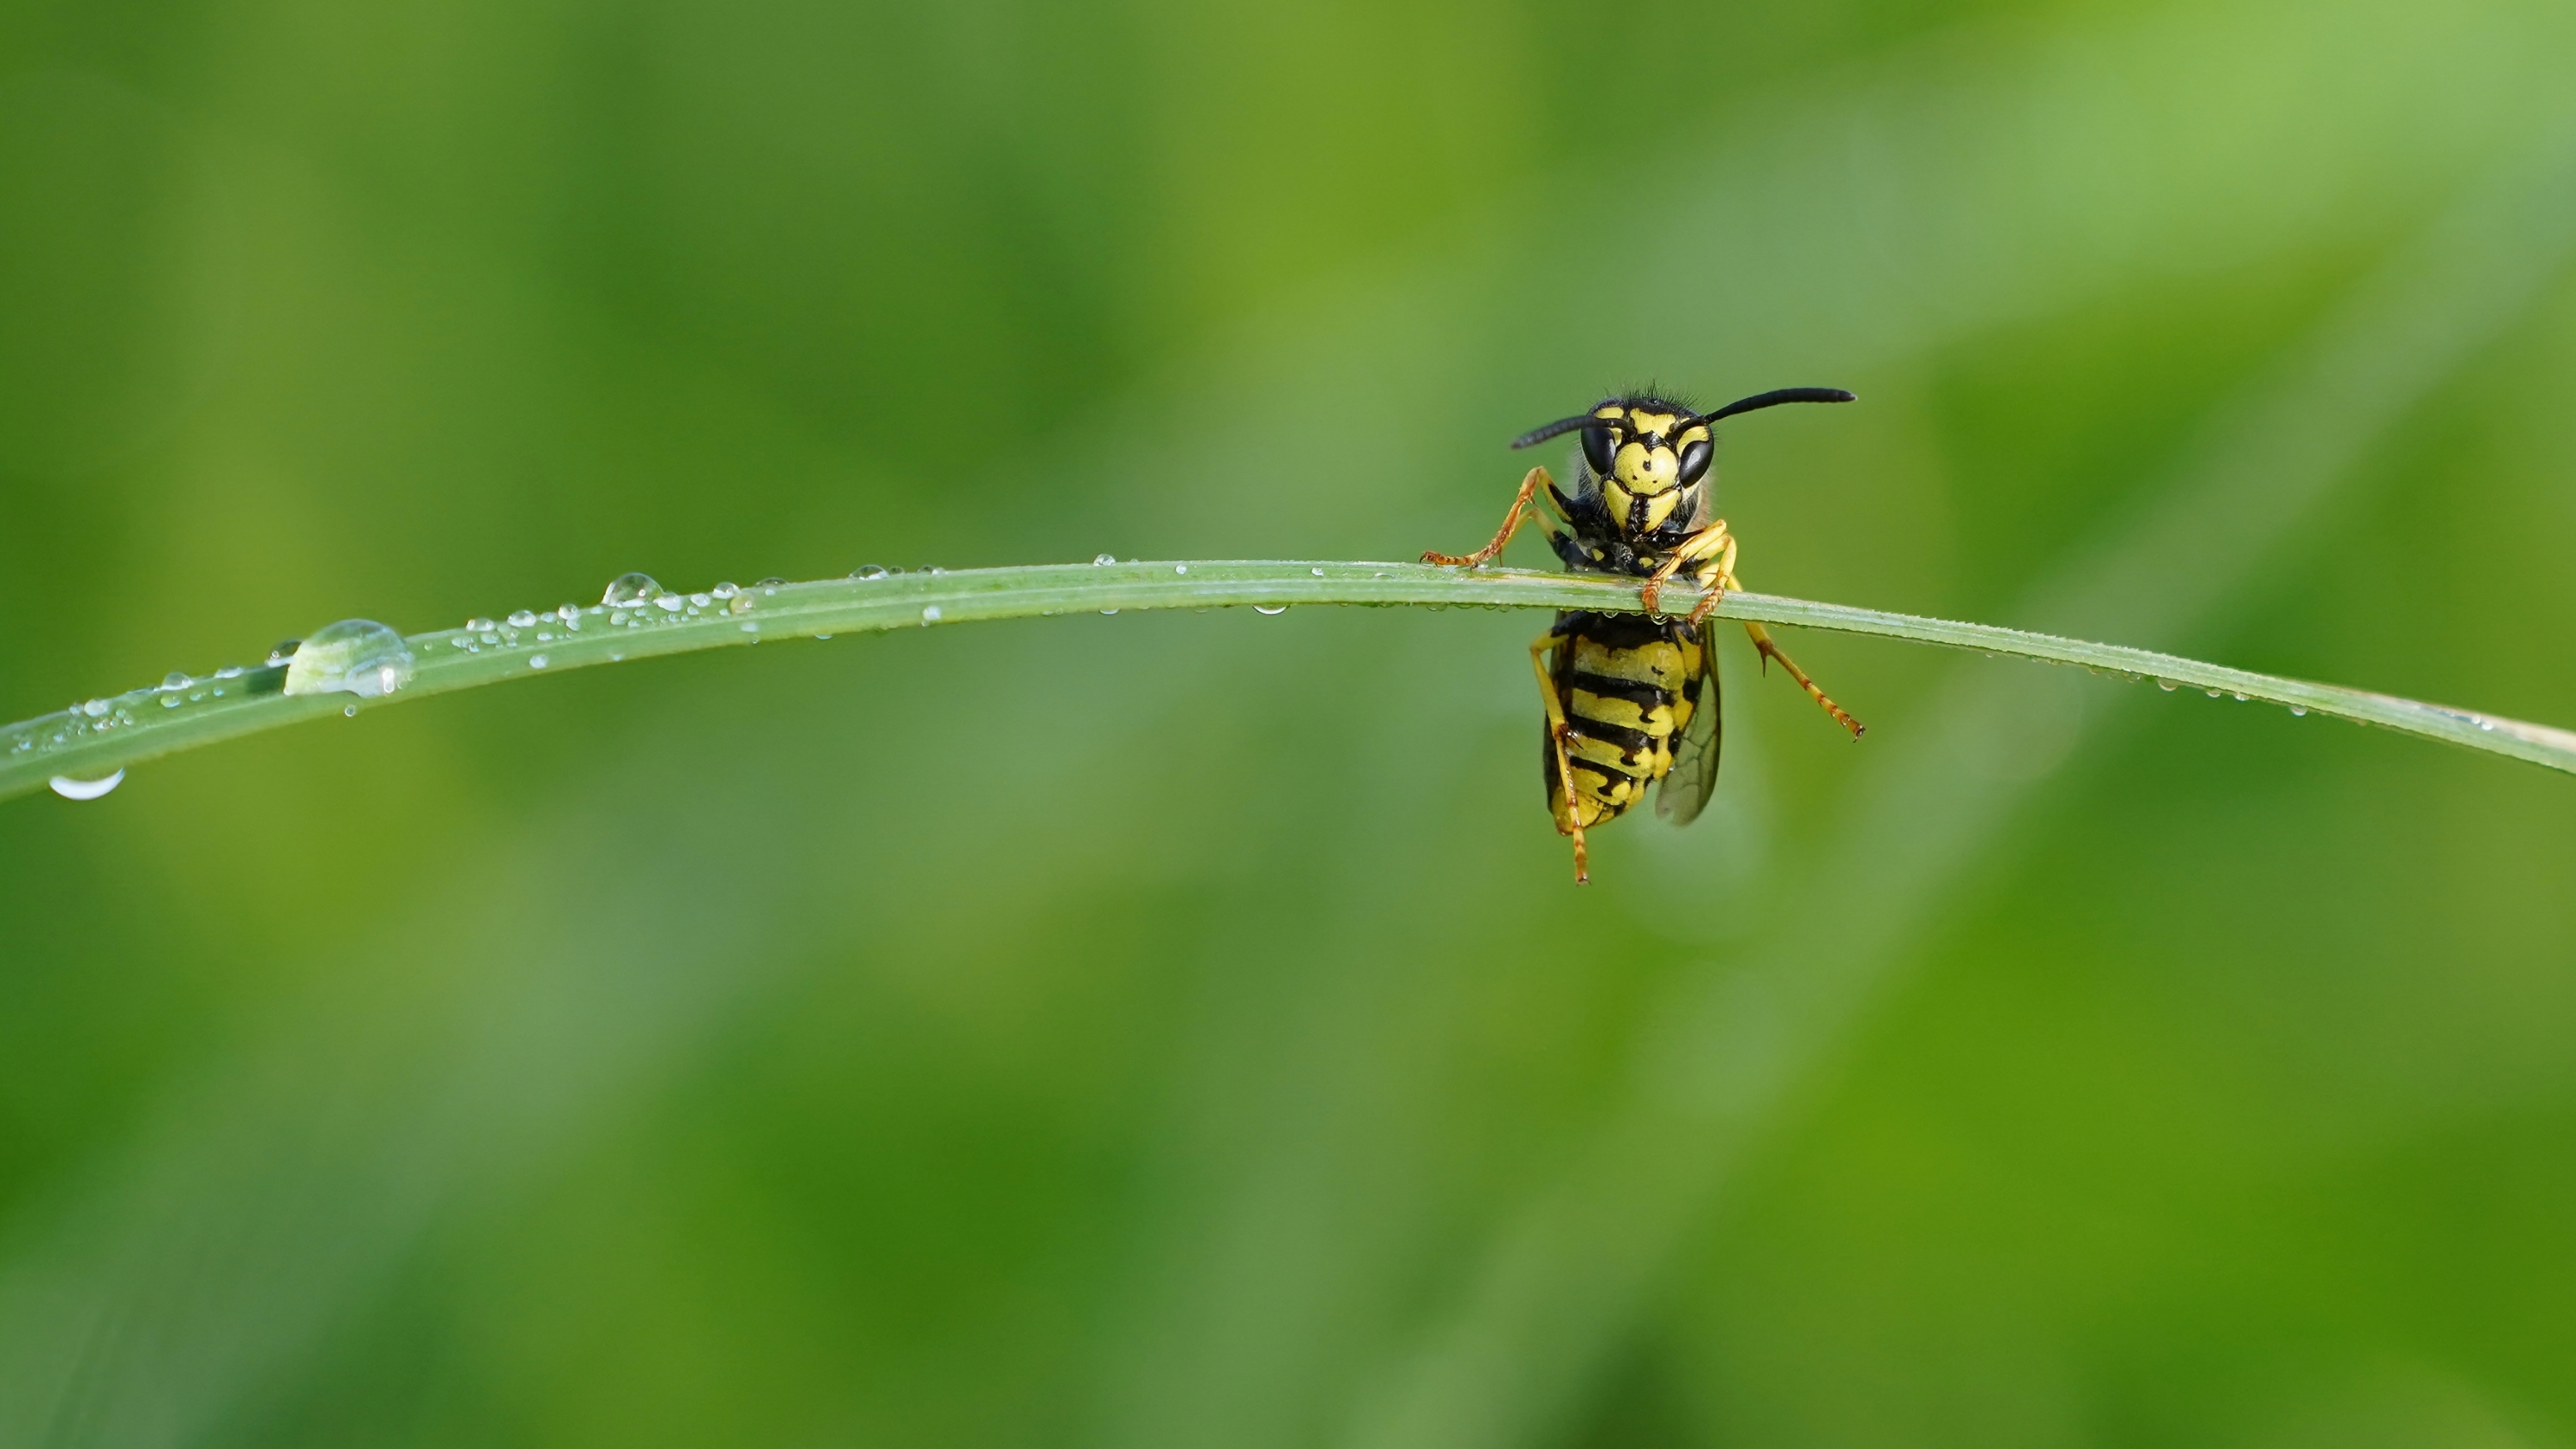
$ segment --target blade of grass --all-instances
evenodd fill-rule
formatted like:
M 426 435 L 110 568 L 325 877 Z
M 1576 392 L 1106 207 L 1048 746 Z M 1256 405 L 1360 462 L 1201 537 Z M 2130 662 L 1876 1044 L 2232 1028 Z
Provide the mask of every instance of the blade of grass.
M 755 587 L 726 600 L 698 593 L 617 609 L 596 605 L 567 620 L 549 614 L 530 624 L 436 631 L 407 637 L 415 672 L 397 692 L 362 702 L 364 709 L 590 666 L 794 638 L 1004 619 L 1184 608 L 1344 605 L 1638 610 L 1637 586 L 1617 579 L 1513 570 L 1465 571 L 1414 564 L 1202 561 L 991 568 Z M 2576 773 L 2576 733 L 2372 692 L 2258 674 L 2141 649 L 1761 594 L 1739 592 L 1721 603 L 1721 617 L 1878 636 L 2089 669 L 2370 724 Z M 0 730 L 0 798 L 33 791 L 53 778 L 93 779 L 180 751 L 362 707 L 352 694 L 283 693 L 285 668 L 272 666 L 103 698 Z M 1675 608 L 1691 596 L 1678 589 L 1667 598 Z
M 1855 772 L 1840 819 L 1816 846 L 1735 899 L 1736 926 L 1746 943 L 1680 972 L 1645 1009 L 1625 1060 L 1631 1089 L 1603 1114 L 1579 1151 L 1500 1220 L 1468 1282 L 1419 1336 L 1407 1364 L 1372 1388 L 1344 1442 L 1365 1446 L 1511 1445 L 1563 1438 L 1586 1396 L 1598 1395 L 1619 1346 L 1640 1340 L 1684 1253 L 1706 1250 L 1711 1214 L 1741 1185 L 1759 1143 L 1778 1134 L 1850 1050 L 1870 1008 L 1927 959 L 1940 919 L 2050 768 L 1991 770 L 1993 761 L 2051 757 L 2050 678 L 2028 670 L 1997 678 L 1959 669 L 1902 734 Z M 2012 613 L 2078 631 L 2189 639 L 2220 625 L 2227 604 L 2335 494 L 2387 476 L 2370 465 L 2398 428 L 2470 360 L 2511 332 L 2576 254 L 2576 119 L 2562 115 L 2463 189 L 2452 207 L 2385 263 L 2184 448 L 2169 482 L 2039 579 Z M 2078 711 L 2071 739 L 2101 742 L 2135 724 L 2135 711 Z M 2158 670 L 2162 677 L 2213 689 L 2219 683 Z

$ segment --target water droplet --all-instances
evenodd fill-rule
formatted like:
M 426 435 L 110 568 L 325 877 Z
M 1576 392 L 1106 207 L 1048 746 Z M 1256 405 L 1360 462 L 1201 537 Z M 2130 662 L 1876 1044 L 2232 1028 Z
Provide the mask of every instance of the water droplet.
M 507 623 L 514 628 L 530 628 L 536 623 L 537 615 L 531 610 L 517 610 L 507 615 Z
M 849 577 L 864 581 L 872 581 L 889 577 L 891 571 L 882 566 L 869 564 L 852 571 Z
M 600 600 L 603 605 L 615 605 L 633 603 L 660 593 L 662 587 L 651 575 L 640 572 L 628 572 L 611 581 Z
M 748 634 L 757 634 L 759 627 L 758 622 L 745 622 L 740 626 L 742 631 Z
M 785 585 L 785 579 L 775 576 L 770 576 L 758 581 L 754 587 L 765 589 L 773 589 Z
M 162 697 L 161 701 L 163 708 L 176 708 L 181 704 L 182 700 L 180 695 L 176 693 L 165 693 Z
M 345 718 L 355 718 L 359 712 L 358 708 L 355 704 L 344 706 L 343 712 Z
M 2245 692 L 2235 692 L 2233 695 L 2234 700 L 2238 702 L 2247 702 L 2249 697 Z
M 629 616 L 626 610 L 618 609 L 611 612 L 609 618 L 612 626 L 623 626 L 629 622 Z
M 241 677 L 245 671 L 240 666 L 230 665 L 224 665 L 217 670 L 214 677 L 218 679 L 229 680 Z
M 707 607 L 712 601 L 712 596 L 704 592 L 690 594 L 689 598 L 692 605 L 701 608 Z
M 1268 616 L 1275 616 L 1284 614 L 1290 606 L 1283 604 L 1278 605 L 1255 605 L 1254 609 L 1257 614 Z
M 58 796 L 75 801 L 86 801 L 100 798 L 114 791 L 125 779 L 125 770 L 119 769 L 109 776 L 95 780 L 82 780 L 67 776 L 54 776 L 49 781 L 49 786 Z
M 174 671 L 166 676 L 160 687 L 166 691 L 176 691 L 185 689 L 195 682 L 189 675 L 182 671 Z
M 661 594 L 654 597 L 652 601 L 655 606 L 667 612 L 676 613 L 684 607 L 684 601 L 676 594 Z
M 466 621 L 464 628 L 468 633 L 479 634 L 493 633 L 498 627 L 494 621 L 486 617 L 476 616 Z
M 741 592 L 740 586 L 730 581 L 719 582 L 710 592 L 715 599 L 730 600 Z
M 747 593 L 739 592 L 727 602 L 727 611 L 736 615 L 748 613 L 754 606 L 753 597 Z
M 610 662 L 622 662 L 625 657 L 623 651 L 611 650 L 607 656 Z
M 2159 678 L 2156 682 L 2160 689 L 2169 692 L 2175 691 L 2178 687 L 2178 682 L 2170 679 Z
M 2293 705 L 2290 710 L 2294 717 L 2303 717 L 2309 712 L 2305 706 Z
M 818 641 L 830 641 L 834 636 L 829 633 L 818 633 L 812 636 Z
M 1188 570 L 1186 564 L 1175 564 L 1174 571 L 1176 575 L 1185 575 Z
M 549 660 L 547 655 L 543 653 L 536 653 L 529 658 L 529 666 L 534 669 L 542 669 L 548 666 Z
M 942 575 L 947 571 L 940 566 L 933 564 L 921 565 L 918 572 L 929 575 Z
M 1099 611 L 1103 616 L 1115 616 L 1121 611 L 1116 608 L 1107 608 Z
M 568 625 L 577 628 L 582 612 L 579 606 L 569 603 L 558 606 L 555 612 L 557 618 Z
M 1320 578 L 1325 576 L 1324 570 L 1319 567 L 1311 567 L 1310 574 L 1315 577 Z
M 923 624 L 927 625 L 939 621 L 943 615 L 938 605 L 928 605 L 921 610 L 921 619 Z
M 1106 566 L 1115 564 L 1117 560 L 1113 554 L 1103 553 L 1096 556 L 1093 562 L 1094 566 Z
M 400 634 L 385 623 L 354 618 L 326 625 L 305 640 L 289 666 L 283 692 L 289 695 L 344 691 L 364 698 L 392 694 L 413 677 L 414 659 Z
M 2486 720 L 2478 720 L 2478 728 L 2482 731 L 2492 732 L 2496 727 L 2492 721 Z
M 108 702 L 103 699 L 93 698 L 78 706 L 80 712 L 91 718 L 97 718 L 106 714 L 109 708 Z

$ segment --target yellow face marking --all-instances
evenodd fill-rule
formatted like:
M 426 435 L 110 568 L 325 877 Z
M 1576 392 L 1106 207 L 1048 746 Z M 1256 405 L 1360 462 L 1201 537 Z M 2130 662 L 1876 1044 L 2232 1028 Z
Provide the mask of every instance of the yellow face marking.
M 1631 507 L 1631 494 L 1616 481 L 1603 480 L 1603 496 L 1614 519 L 1625 520 Z
M 1643 531 L 1650 532 L 1661 526 L 1666 519 L 1672 514 L 1682 495 L 1679 490 L 1669 490 L 1652 496 L 1648 503 Z
M 1630 413 L 1630 419 L 1633 429 L 1638 432 L 1660 434 L 1668 432 L 1680 415 L 1669 413 Z
M 1652 446 L 1633 440 L 1621 446 L 1613 461 L 1616 477 L 1633 493 L 1651 495 L 1674 487 L 1678 473 L 1678 458 L 1670 447 Z

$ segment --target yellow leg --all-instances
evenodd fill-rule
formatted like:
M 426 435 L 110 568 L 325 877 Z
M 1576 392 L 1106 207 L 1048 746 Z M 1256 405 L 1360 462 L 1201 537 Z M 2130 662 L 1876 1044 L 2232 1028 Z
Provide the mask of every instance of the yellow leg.
M 1660 591 L 1683 567 L 1722 555 L 1731 562 L 1733 543 L 1724 520 L 1718 520 L 1686 540 L 1649 576 L 1641 594 L 1641 600 L 1648 612 L 1659 612 Z
M 1424 562 L 1442 565 L 1479 567 L 1501 553 L 1525 521 L 1536 512 L 1533 500 L 1540 487 L 1553 487 L 1549 474 L 1543 467 L 1533 467 L 1525 477 L 1501 527 L 1488 545 L 1472 554 L 1457 557 L 1427 550 L 1421 557 Z
M 1703 592 L 1687 621 L 1696 627 L 1712 613 L 1726 593 L 1742 589 L 1732 571 L 1738 553 L 1736 541 L 1727 534 L 1725 521 L 1719 520 L 1688 540 L 1650 578 L 1641 600 L 1650 612 L 1656 609 L 1660 585 L 1687 563 L 1708 561 L 1693 573 Z M 1761 625 L 1747 620 L 1744 627 L 1766 664 L 1776 660 L 1811 697 L 1857 739 L 1866 728 L 1823 692 L 1776 644 Z
M 1866 727 L 1846 712 L 1821 690 L 1773 641 L 1765 629 L 1758 623 L 1746 620 L 1744 627 L 1766 662 L 1776 660 L 1805 691 L 1832 717 L 1847 728 L 1856 740 L 1864 733 Z
M 1741 588 L 1731 571 L 1738 551 L 1736 543 L 1731 537 L 1726 540 L 1718 559 L 1696 571 L 1695 576 L 1703 595 L 1687 619 L 1688 624 L 1695 627 L 1704 622 L 1722 601 L 1725 594 Z
M 1564 742 L 1567 729 L 1566 717 L 1544 656 L 1558 640 L 1550 633 L 1531 643 L 1530 651 L 1543 702 L 1557 774 L 1558 794 L 1564 801 L 1564 814 L 1557 819 L 1558 829 L 1572 838 L 1577 885 L 1588 883 L 1588 852 Z

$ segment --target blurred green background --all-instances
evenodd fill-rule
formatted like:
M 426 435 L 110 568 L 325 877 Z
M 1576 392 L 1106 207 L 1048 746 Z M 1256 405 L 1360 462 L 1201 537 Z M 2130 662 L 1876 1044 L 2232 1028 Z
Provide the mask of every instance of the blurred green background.
M 1720 804 L 1688 833 L 1642 818 L 1601 833 L 1581 892 L 1539 797 L 1525 615 L 1307 609 L 1034 621 L 602 669 L 273 735 L 148 766 L 104 802 L 0 805 L 0 1443 L 64 1445 L 2553 1445 L 2576 1434 L 2576 787 L 2542 771 L 2272 710 L 1888 643 L 1801 635 L 1788 646 L 1874 729 L 1857 748 L 1733 642 Z M 2050 629 L 2574 724 L 2576 21 L 2553 3 L 1804 0 L 1742 5 L 1023 3 L 27 0 L 0 21 L 0 717 L 233 661 L 347 614 L 419 629 L 593 596 L 623 569 L 676 583 L 1127 556 L 1401 558 L 1482 540 L 1520 471 L 1505 438 L 1649 377 L 1710 403 L 1783 383 L 1849 385 L 1865 402 L 1730 424 L 1721 490 L 1754 589 Z

